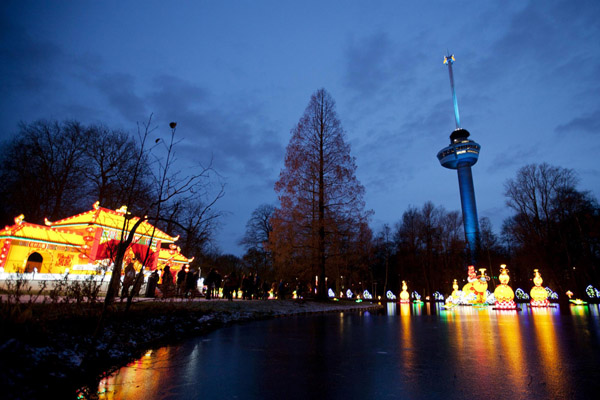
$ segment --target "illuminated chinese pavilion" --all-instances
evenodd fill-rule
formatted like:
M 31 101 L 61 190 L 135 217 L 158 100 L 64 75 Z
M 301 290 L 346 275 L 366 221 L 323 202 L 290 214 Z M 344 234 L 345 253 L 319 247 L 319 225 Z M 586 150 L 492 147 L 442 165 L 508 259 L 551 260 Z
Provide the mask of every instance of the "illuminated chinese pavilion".
M 35 272 L 47 274 L 62 274 L 66 272 L 77 274 L 88 274 L 95 273 L 99 266 L 109 266 L 113 258 L 123 230 L 127 233 L 140 219 L 129 214 L 125 207 L 115 210 L 102 208 L 97 201 L 91 210 L 54 222 L 46 220 L 45 226 L 26 222 L 23 215 L 16 217 L 14 225 L 6 226 L 0 233 L 0 266 L 6 273 L 23 272 Z M 178 238 L 169 235 L 144 220 L 137 228 L 132 245 L 128 248 L 125 260 L 138 262 L 148 257 L 146 263 L 147 269 L 152 270 L 169 265 L 176 270 L 194 260 L 181 255 L 179 247 L 174 244 Z

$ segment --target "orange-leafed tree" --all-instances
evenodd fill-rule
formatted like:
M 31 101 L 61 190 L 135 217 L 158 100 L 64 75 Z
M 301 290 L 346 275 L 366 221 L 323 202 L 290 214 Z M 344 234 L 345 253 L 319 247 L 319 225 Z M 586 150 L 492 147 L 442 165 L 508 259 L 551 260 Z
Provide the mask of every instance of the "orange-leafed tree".
M 345 133 L 335 110 L 335 101 L 325 89 L 319 89 L 313 94 L 303 115 L 294 130 L 286 152 L 285 165 L 275 186 L 280 205 L 274 212 L 272 218 L 273 231 L 268 243 L 281 277 L 294 277 L 308 281 L 319 275 L 318 297 L 327 298 L 325 279 L 329 271 L 329 277 L 337 276 L 335 265 L 357 247 L 352 245 L 360 240 L 369 215 L 364 209 L 364 188 L 356 178 L 356 163 L 350 152 L 350 146 L 345 140 Z

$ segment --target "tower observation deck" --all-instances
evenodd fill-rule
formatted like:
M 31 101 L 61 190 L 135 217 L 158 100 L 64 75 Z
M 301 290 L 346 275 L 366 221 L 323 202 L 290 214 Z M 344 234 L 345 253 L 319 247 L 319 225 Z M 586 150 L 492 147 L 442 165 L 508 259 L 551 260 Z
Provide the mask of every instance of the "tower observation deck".
M 476 265 L 479 253 L 480 245 L 480 233 L 472 174 L 471 168 L 478 160 L 481 146 L 477 143 L 469 139 L 470 133 L 465 129 L 461 128 L 456 95 L 454 85 L 452 66 L 455 60 L 454 55 L 449 55 L 444 58 L 444 64 L 448 65 L 452 92 L 455 116 L 456 128 L 450 135 L 450 145 L 444 148 L 437 153 L 437 157 L 443 167 L 451 169 L 457 170 L 464 228 L 467 245 L 468 258 L 470 265 Z

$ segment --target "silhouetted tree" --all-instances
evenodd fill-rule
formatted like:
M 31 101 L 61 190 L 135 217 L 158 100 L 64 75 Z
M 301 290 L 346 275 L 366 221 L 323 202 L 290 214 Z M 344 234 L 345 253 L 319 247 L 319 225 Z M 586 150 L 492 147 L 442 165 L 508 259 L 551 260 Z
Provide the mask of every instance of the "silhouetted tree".
M 246 253 L 244 256 L 244 260 L 250 268 L 264 277 L 268 276 L 268 279 L 274 279 L 272 268 L 272 255 L 269 249 L 268 242 L 273 228 L 270 220 L 275 209 L 274 205 L 266 204 L 262 204 L 255 209 L 252 214 L 246 225 L 246 230 L 244 236 L 240 242 L 246 249 Z
M 388 289 L 388 282 L 390 275 L 390 268 L 393 261 L 392 259 L 395 254 L 396 246 L 393 240 L 391 227 L 385 223 L 381 230 L 375 238 L 375 243 L 376 259 L 382 266 L 383 272 L 383 294 L 385 295 Z
M 421 209 L 410 207 L 403 214 L 402 219 L 396 226 L 395 239 L 398 249 L 399 278 L 413 283 L 413 289 L 424 289 L 424 295 L 431 295 L 435 290 L 442 291 L 450 287 L 452 280 L 466 274 L 462 269 L 464 261 L 464 242 L 462 238 L 462 222 L 457 211 L 448 212 L 441 206 L 436 206 L 430 202 L 426 202 Z
M 85 158 L 84 173 L 88 183 L 88 196 L 90 204 L 98 200 L 103 207 L 116 209 L 127 203 L 132 192 L 136 200 L 130 211 L 134 213 L 145 210 L 151 202 L 150 195 L 151 170 L 148 161 L 147 154 L 140 154 L 138 143 L 128 134 L 122 131 L 112 130 L 102 125 L 94 125 L 86 129 L 88 139 L 82 152 Z M 139 163 L 138 174 L 135 178 L 135 185 L 131 185 L 135 175 L 130 172 L 136 169 L 136 163 Z
M 244 236 L 240 242 L 243 245 L 248 249 L 255 249 L 265 251 L 265 245 L 268 243 L 269 237 L 273 229 L 270 220 L 275 208 L 273 205 L 267 204 L 262 204 L 255 209 L 252 214 L 251 217 L 246 224 L 246 230 Z
M 82 125 L 76 121 L 52 122 L 40 120 L 29 124 L 20 123 L 18 134 L 10 141 L 2 146 L 0 158 L 0 196 L 2 200 L 2 218 L 6 223 L 22 212 L 30 222 L 43 223 L 45 217 L 56 219 L 81 210 L 81 205 L 89 202 L 82 203 L 86 187 L 84 172 L 85 159 L 84 153 L 88 139 L 88 133 Z
M 504 237 L 510 238 L 514 261 L 516 265 L 529 268 L 530 272 L 535 267 L 541 268 L 548 285 L 563 293 L 570 286 L 583 286 L 585 281 L 598 280 L 598 254 L 597 237 L 598 205 L 590 195 L 576 190 L 578 179 L 572 170 L 545 164 L 528 164 L 519 170 L 515 179 L 509 179 L 505 184 L 505 195 L 507 199 L 507 204 L 516 214 L 504 221 L 503 228 Z
M 497 278 L 500 271 L 500 264 L 507 264 L 507 258 L 503 248 L 500 243 L 498 236 L 494 233 L 491 221 L 488 217 L 482 217 L 479 222 L 480 226 L 481 242 L 481 260 L 486 260 L 482 264 L 487 264 L 487 268 L 490 276 L 491 276 L 490 287 L 494 288 L 497 283 Z M 511 274 L 511 279 L 513 283 L 517 281 L 516 277 L 518 272 L 517 268 L 510 266 Z

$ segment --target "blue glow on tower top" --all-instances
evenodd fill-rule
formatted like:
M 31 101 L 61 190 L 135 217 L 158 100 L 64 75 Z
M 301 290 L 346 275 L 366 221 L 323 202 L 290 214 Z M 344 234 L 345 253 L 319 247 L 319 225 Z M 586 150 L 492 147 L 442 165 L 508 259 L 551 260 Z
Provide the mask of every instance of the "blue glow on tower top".
M 454 83 L 452 66 L 455 61 L 455 58 L 453 54 L 449 54 L 444 57 L 444 65 L 448 65 L 450 81 L 453 100 L 455 118 L 456 128 L 457 130 L 461 128 L 459 112 L 457 98 Z

